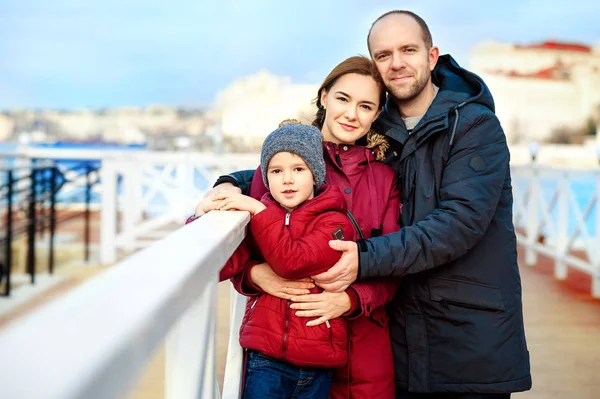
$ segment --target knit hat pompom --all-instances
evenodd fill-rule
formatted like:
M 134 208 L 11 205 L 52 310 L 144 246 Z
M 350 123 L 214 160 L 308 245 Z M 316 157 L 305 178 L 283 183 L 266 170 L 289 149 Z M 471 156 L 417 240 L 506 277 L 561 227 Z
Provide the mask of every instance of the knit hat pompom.
M 268 165 L 272 157 L 279 152 L 287 152 L 295 154 L 301 157 L 305 162 L 312 173 L 315 181 L 316 191 L 319 191 L 321 187 L 325 182 L 325 172 L 326 168 L 323 156 L 322 141 L 322 133 L 314 126 L 305 125 L 286 120 L 286 124 L 281 123 L 280 127 L 267 136 L 262 146 L 261 159 L 261 168 L 262 176 L 265 186 L 269 187 L 267 176 Z

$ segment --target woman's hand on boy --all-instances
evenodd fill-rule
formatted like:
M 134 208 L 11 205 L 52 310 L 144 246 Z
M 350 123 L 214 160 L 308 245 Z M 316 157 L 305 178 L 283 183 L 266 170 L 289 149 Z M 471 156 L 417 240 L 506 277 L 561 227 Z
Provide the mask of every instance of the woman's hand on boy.
M 306 323 L 307 326 L 316 326 L 341 316 L 351 309 L 351 301 L 349 295 L 345 292 L 333 292 L 323 291 L 322 293 L 316 294 L 311 294 L 293 297 L 291 299 L 294 303 L 289 307 L 298 310 L 295 315 L 301 317 L 318 317 Z
M 298 280 L 289 280 L 282 278 L 275 273 L 267 263 L 261 263 L 254 266 L 250 269 L 250 278 L 254 284 L 255 284 L 266 293 L 285 300 L 290 300 L 291 298 L 309 293 L 309 289 L 315 287 L 315 286 L 309 278 Z
M 213 201 L 217 204 L 215 209 L 224 211 L 229 210 L 235 210 L 248 211 L 253 216 L 259 213 L 266 208 L 264 204 L 253 198 L 242 194 L 229 191 L 222 191 L 214 195 Z

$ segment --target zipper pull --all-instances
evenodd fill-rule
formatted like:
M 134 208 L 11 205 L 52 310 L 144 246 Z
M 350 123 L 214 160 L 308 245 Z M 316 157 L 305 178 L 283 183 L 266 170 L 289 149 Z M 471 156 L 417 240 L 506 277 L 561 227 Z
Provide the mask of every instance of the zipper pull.
M 290 220 L 290 214 L 288 213 L 286 213 L 285 221 L 285 225 L 288 226 L 289 226 Z
M 327 327 L 327 328 L 331 328 L 330 324 L 328 320 L 326 320 L 325 323 Z

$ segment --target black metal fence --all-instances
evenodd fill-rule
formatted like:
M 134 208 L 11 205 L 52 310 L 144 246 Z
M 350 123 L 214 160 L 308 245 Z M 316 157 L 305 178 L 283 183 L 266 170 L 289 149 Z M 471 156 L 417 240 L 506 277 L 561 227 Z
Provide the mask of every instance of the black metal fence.
M 11 289 L 12 258 L 13 242 L 19 236 L 26 235 L 27 244 L 26 273 L 29 274 L 31 283 L 35 285 L 36 271 L 36 236 L 42 238 L 47 235 L 49 240 L 48 261 L 48 271 L 51 275 L 54 271 L 55 237 L 57 225 L 66 221 L 83 216 L 84 220 L 84 236 L 83 240 L 85 261 L 89 261 L 90 253 L 90 207 L 93 186 L 98 183 L 98 177 L 93 181 L 91 172 L 97 172 L 99 168 L 94 168 L 89 163 L 83 162 L 62 173 L 53 162 L 42 160 L 32 160 L 32 167 L 10 168 L 0 169 L 0 173 L 5 175 L 4 183 L 0 185 L 0 210 L 4 211 L 4 229 L 0 229 L 0 246 L 3 250 L 0 254 L 0 281 L 4 280 L 4 295 L 9 297 Z M 56 204 L 61 188 L 68 183 L 74 184 L 65 179 L 65 172 L 75 171 L 77 176 L 85 175 L 85 210 L 57 218 Z

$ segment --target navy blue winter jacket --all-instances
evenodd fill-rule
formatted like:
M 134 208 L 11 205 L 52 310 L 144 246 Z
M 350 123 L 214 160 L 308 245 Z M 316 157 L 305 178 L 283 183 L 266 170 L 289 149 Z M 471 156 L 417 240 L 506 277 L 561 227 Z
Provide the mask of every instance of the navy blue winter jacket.
M 409 134 L 393 99 L 389 97 L 384 110 L 376 123 L 375 129 L 393 140 L 387 161 L 399 175 L 402 203 L 401 228 L 398 232 L 367 240 L 360 244 L 360 278 L 391 276 L 403 277 L 403 282 L 394 301 L 389 306 L 397 385 L 414 392 L 466 392 L 497 393 L 523 391 L 531 388 L 529 358 L 524 333 L 520 279 L 512 214 L 513 204 L 508 150 L 504 133 L 495 114 L 492 95 L 479 77 L 461 68 L 449 55 L 441 56 L 433 72 L 433 80 L 440 90 L 424 117 Z

